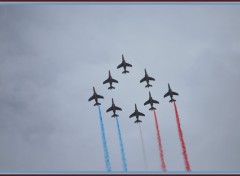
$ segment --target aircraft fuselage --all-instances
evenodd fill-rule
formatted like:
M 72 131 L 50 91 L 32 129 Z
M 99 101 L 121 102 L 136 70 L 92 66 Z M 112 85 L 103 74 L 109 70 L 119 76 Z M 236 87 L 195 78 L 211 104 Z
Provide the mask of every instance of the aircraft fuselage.
M 112 106 L 114 106 L 112 108 L 114 109 L 112 110 L 115 116 L 116 112 L 116 108 L 114 103 Z
M 146 81 L 149 86 L 149 78 L 147 74 L 146 76 Z
M 96 93 L 95 92 L 94 98 L 96 103 L 98 103 L 98 98 Z
M 169 94 L 171 98 L 172 100 L 173 98 L 173 92 L 170 87 L 169 85 Z

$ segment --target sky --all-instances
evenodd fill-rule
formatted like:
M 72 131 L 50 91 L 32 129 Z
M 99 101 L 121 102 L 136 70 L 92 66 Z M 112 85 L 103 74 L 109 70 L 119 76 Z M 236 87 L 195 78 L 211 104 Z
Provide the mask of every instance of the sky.
M 0 5 L 0 156 L 0 171 L 74 171 L 78 172 L 93 171 L 106 171 L 105 166 L 98 109 L 93 105 L 95 101 L 88 102 L 89 97 L 93 94 L 92 86 L 104 99 L 100 100 L 111 166 L 113 171 L 122 171 L 121 155 L 115 118 L 111 118 L 112 113 L 105 113 L 111 105 L 111 99 L 114 98 L 115 104 L 124 110 L 118 112 L 121 131 L 127 161 L 128 171 L 145 171 L 139 127 L 129 115 L 134 112 L 134 104 L 136 103 L 140 112 L 144 113 L 145 117 L 140 117 L 148 167 L 148 171 L 161 171 L 153 112 L 149 110 L 150 106 L 143 105 L 148 98 L 148 92 L 151 91 L 152 97 L 161 103 L 155 105 L 162 142 L 167 171 L 185 171 L 184 163 L 178 133 L 173 104 L 169 103 L 170 97 L 162 98 L 168 89 L 167 84 L 170 83 L 172 89 L 180 95 L 175 97 L 180 119 L 189 160 L 192 171 L 240 171 L 240 142 L 238 104 L 240 84 L 240 34 L 240 4 L 231 5 L 215 4 L 142 4 L 85 4 L 70 4 Z M 116 69 L 120 63 L 122 53 L 127 62 L 133 65 L 129 74 L 122 74 L 123 69 Z M 102 82 L 107 79 L 109 69 L 113 77 L 119 81 L 114 90 L 109 90 L 107 85 Z M 145 89 L 145 83 L 139 83 L 143 77 L 145 67 L 150 76 L 157 80 L 150 83 L 153 87 Z

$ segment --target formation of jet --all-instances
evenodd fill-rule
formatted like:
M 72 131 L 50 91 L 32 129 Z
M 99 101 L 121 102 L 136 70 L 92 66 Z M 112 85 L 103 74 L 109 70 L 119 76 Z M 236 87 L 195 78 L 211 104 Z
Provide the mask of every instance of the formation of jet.
M 173 103 L 171 102 L 175 101 L 177 100 L 173 99 L 173 95 L 180 95 L 177 93 L 172 91 L 168 82 L 168 91 L 164 96 L 164 98 L 168 96 L 172 97 L 171 98 L 169 102 Z
M 94 106 L 100 105 L 102 104 L 98 102 L 98 99 L 104 99 L 104 97 L 100 95 L 97 94 L 94 87 L 93 88 L 93 95 L 87 100 L 90 101 L 95 100 L 95 102 Z M 122 63 L 117 66 L 117 69 L 123 67 L 124 71 L 121 73 L 125 74 L 130 72 L 127 69 L 127 67 L 132 67 L 132 65 L 126 62 L 122 53 Z M 113 115 L 110 117 L 118 117 L 118 115 L 116 113 L 117 109 L 118 111 L 122 111 L 122 109 L 114 104 L 114 101 L 112 97 L 112 106 L 105 111 L 108 112 L 113 111 Z M 145 71 L 145 75 L 140 81 L 140 83 L 146 81 L 147 85 L 144 87 L 148 88 L 153 86 L 149 84 L 150 81 L 154 81 L 156 80 L 152 77 L 148 76 L 146 69 L 144 69 Z M 142 122 L 139 118 L 140 116 L 144 116 L 146 115 L 138 111 L 136 103 L 135 105 L 135 111 L 128 117 L 131 118 L 135 116 L 136 116 L 136 120 L 135 123 L 139 123 Z M 159 104 L 159 102 L 158 101 L 153 99 L 149 90 L 149 98 L 144 104 L 144 106 L 148 104 L 150 104 L 151 106 L 149 110 L 156 110 L 156 108 L 152 105 L 154 104 Z M 116 88 L 112 86 L 113 83 L 117 83 L 119 82 L 115 79 L 113 79 L 109 69 L 109 74 L 108 79 L 107 79 L 102 83 L 104 84 L 108 83 L 111 85 L 107 88 L 110 89 L 114 89 Z M 171 98 L 169 102 L 173 102 L 177 100 L 173 99 L 173 95 L 180 95 L 172 90 L 169 83 L 168 84 L 168 91 L 164 96 L 164 98 L 168 96 Z
M 108 108 L 106 112 L 113 111 L 113 115 L 110 117 L 118 117 L 118 115 L 116 113 L 117 110 L 122 111 L 122 109 L 121 108 L 116 106 L 114 103 L 113 97 L 112 99 L 112 105 L 109 109 Z
M 109 90 L 114 89 L 116 88 L 112 86 L 112 84 L 113 82 L 118 83 L 118 81 L 112 78 L 110 71 L 109 69 L 109 75 L 108 79 L 103 82 L 103 84 L 109 83 L 110 85 L 111 86 L 107 89 L 111 89 Z
M 144 86 L 148 88 L 151 87 L 153 86 L 149 84 L 149 82 L 150 80 L 155 81 L 155 79 L 151 77 L 148 76 L 146 69 L 145 70 L 145 74 L 144 78 L 141 79 L 140 82 L 141 83 L 145 81 L 148 83 L 146 84 L 148 85 Z
M 88 101 L 90 101 L 94 99 L 95 99 L 95 103 L 94 106 L 99 105 L 100 105 L 102 104 L 98 102 L 98 98 L 103 99 L 104 99 L 104 97 L 100 95 L 97 94 L 94 87 L 93 88 L 93 93 L 94 91 L 93 96 L 90 97 Z
M 118 69 L 122 67 L 124 68 L 124 71 L 121 73 L 125 74 L 130 72 L 126 70 L 126 67 L 132 67 L 132 65 L 128 63 L 124 60 L 124 56 L 122 54 L 122 63 L 121 64 L 117 66 L 117 70 Z
M 159 102 L 153 99 L 149 90 L 149 100 L 148 100 L 143 104 L 145 105 L 150 104 L 151 106 L 152 107 L 148 110 L 154 110 L 157 108 L 153 107 L 153 105 L 154 103 L 159 104 Z
M 136 119 L 135 123 L 143 122 L 140 120 L 139 121 L 139 116 L 144 116 L 146 115 L 138 111 L 137 106 L 135 103 L 135 112 L 130 115 L 129 118 L 131 118 L 135 116 L 136 116 L 137 121 Z

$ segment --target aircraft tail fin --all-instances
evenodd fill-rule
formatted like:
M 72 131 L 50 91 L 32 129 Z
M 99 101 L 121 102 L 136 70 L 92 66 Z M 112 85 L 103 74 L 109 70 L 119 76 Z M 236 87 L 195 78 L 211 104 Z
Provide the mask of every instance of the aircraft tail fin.
M 154 107 L 152 107 L 148 110 L 156 110 L 156 108 Z
M 95 103 L 94 106 L 101 105 L 101 103 Z
M 148 84 L 144 87 L 150 88 L 148 87 L 152 87 L 152 85 Z
M 177 100 L 173 99 L 172 99 L 168 102 L 172 102 L 171 103 Z
M 121 73 L 125 74 L 130 72 L 126 70 L 125 70 Z
M 136 120 L 135 123 L 143 122 L 141 120 Z
M 118 117 L 118 115 L 116 114 L 114 114 L 110 117 Z
M 111 86 L 107 89 L 111 89 L 109 90 L 114 89 L 115 89 L 115 87 Z

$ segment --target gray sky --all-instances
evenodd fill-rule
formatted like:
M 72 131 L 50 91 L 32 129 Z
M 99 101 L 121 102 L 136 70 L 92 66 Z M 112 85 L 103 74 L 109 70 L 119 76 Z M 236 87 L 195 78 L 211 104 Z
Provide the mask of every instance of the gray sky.
M 137 103 L 139 111 L 143 112 L 146 116 L 141 118 L 143 134 L 149 170 L 154 171 L 161 171 L 153 113 L 143 104 L 148 98 L 149 89 L 155 99 L 161 103 L 156 106 L 166 165 L 168 171 L 185 171 L 173 106 L 169 102 L 169 97 L 163 100 L 163 96 L 167 91 L 167 83 L 170 83 L 173 90 L 180 94 L 176 99 L 186 146 L 192 171 L 224 171 L 240 170 L 240 145 L 238 105 L 240 82 L 240 35 L 240 5 L 101 5 L 74 5 L 32 5 L 0 6 L 0 157 L 0 170 L 59 171 L 105 171 L 105 166 L 100 127 L 97 107 L 93 106 L 94 102 L 88 102 L 88 98 L 92 95 L 92 87 L 95 86 L 97 93 L 105 97 L 101 100 L 104 123 L 112 171 L 122 171 L 121 156 L 115 119 L 111 118 L 112 113 L 106 113 L 106 109 L 111 106 L 111 98 L 115 98 L 115 103 L 123 109 L 119 114 L 119 118 L 129 171 L 143 171 L 144 167 L 139 128 L 129 116 L 134 110 L 134 103 Z M 111 70 L 112 76 L 119 81 L 115 90 L 110 91 L 101 83 L 108 77 L 108 70 Z M 145 88 L 145 83 L 138 83 L 143 76 L 145 67 L 150 75 L 156 79 L 151 89 Z M 123 75 L 121 70 L 116 68 L 121 62 L 121 54 L 124 54 L 126 61 L 134 65 L 129 70 L 131 74 Z

